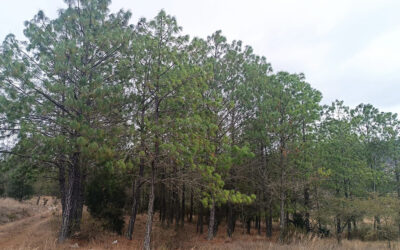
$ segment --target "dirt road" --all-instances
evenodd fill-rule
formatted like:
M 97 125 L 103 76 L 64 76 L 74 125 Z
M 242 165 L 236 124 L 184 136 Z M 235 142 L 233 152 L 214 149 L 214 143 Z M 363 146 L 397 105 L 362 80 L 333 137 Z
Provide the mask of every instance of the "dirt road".
M 47 249 L 51 249 L 55 245 L 56 235 L 53 229 L 54 221 L 53 223 L 55 217 L 52 215 L 56 212 L 56 206 L 49 204 L 42 204 L 36 205 L 36 200 L 24 201 L 24 203 L 14 204 L 9 201 L 2 199 L 4 200 L 0 200 L 0 214 L 2 206 L 7 208 L 8 212 L 14 210 L 16 214 L 22 205 L 25 205 L 32 210 L 26 213 L 30 216 L 15 221 L 0 225 L 0 249 L 43 249 L 43 246 L 48 246 Z

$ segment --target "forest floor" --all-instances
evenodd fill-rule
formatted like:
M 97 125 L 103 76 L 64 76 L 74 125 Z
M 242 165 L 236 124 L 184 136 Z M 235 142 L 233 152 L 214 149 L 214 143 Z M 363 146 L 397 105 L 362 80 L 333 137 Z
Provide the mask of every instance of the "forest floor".
M 103 231 L 100 225 L 86 213 L 84 215 L 81 232 L 75 235 L 64 244 L 57 244 L 57 232 L 60 221 L 60 211 L 58 201 L 50 197 L 42 197 L 37 206 L 37 198 L 26 201 L 20 202 L 9 199 L 0 199 L 0 249 L 42 249 L 46 250 L 53 249 L 141 249 L 146 219 L 146 215 L 139 215 L 136 224 L 132 242 L 122 236 Z M 334 239 L 321 239 L 314 237 L 300 237 L 291 244 L 277 244 L 277 230 L 271 240 L 253 230 L 250 235 L 244 234 L 243 228 L 238 224 L 237 229 L 231 240 L 226 236 L 226 229 L 222 225 L 215 239 L 211 241 L 206 241 L 206 225 L 202 235 L 196 233 L 196 225 L 192 223 L 186 223 L 184 228 L 175 230 L 174 225 L 169 229 L 163 229 L 156 218 L 154 224 L 152 237 L 153 249 L 231 249 L 235 250 L 250 249 L 308 249 L 312 250 L 344 249 L 388 249 L 388 242 L 364 242 L 356 240 L 350 241 L 344 240 L 339 246 Z M 400 242 L 391 242 L 391 249 L 400 249 Z

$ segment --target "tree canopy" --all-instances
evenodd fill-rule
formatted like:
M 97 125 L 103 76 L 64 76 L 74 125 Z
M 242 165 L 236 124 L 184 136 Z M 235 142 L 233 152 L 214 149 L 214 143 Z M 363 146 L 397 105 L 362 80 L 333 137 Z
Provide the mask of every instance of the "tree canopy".
M 400 195 L 399 140 L 399 122 L 396 114 L 380 111 L 370 104 L 361 104 L 354 108 L 347 107 L 341 100 L 328 105 L 321 105 L 322 94 L 308 83 L 304 74 L 274 71 L 266 58 L 255 54 L 251 47 L 237 40 L 229 41 L 218 30 L 205 39 L 185 35 L 174 17 L 162 10 L 152 20 L 140 19 L 137 24 L 132 24 L 130 11 L 109 12 L 110 0 L 68 0 L 55 19 L 50 19 L 41 11 L 25 24 L 25 42 L 9 34 L 0 47 L 0 138 L 0 170 L 2 174 L 0 191 L 21 199 L 33 193 L 32 184 L 46 173 L 57 182 L 62 211 L 59 239 L 61 243 L 79 229 L 85 203 L 94 218 L 107 219 L 106 227 L 128 236 L 131 240 L 137 214 L 147 211 L 147 219 L 144 248 L 150 250 L 152 225 L 156 212 L 164 226 L 184 227 L 185 218 L 190 224 L 196 215 L 198 232 L 203 234 L 203 225 L 208 224 L 207 237 L 210 241 L 215 235 L 220 224 L 227 223 L 227 236 L 232 237 L 238 220 L 250 230 L 252 222 L 260 233 L 264 219 L 266 236 L 271 237 L 273 219 L 279 219 L 280 239 L 284 241 L 293 227 L 324 235 L 330 230 L 340 239 L 346 227 L 349 239 L 366 216 L 374 219 L 374 232 L 379 236 L 399 227 L 398 199 Z M 129 213 L 129 224 L 125 231 L 121 217 Z M 385 209 L 372 204 L 377 202 L 386 203 Z

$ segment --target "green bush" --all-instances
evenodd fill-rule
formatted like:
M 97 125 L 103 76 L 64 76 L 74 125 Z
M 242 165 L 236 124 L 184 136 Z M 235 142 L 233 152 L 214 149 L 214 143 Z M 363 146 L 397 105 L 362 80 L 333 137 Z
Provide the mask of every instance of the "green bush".
M 0 197 L 4 196 L 6 192 L 5 184 L 4 183 L 0 181 Z
M 112 174 L 107 171 L 105 171 L 94 176 L 87 186 L 86 197 L 85 201 L 91 216 L 102 221 L 104 228 L 121 234 L 124 225 L 123 214 L 123 210 L 126 200 L 126 196 L 123 185 L 118 182 L 118 176 Z
M 31 182 L 32 182 L 31 179 L 24 170 L 23 168 L 17 168 L 10 176 L 7 184 L 6 193 L 8 197 L 11 197 L 20 200 L 26 199 L 32 196 L 34 192 Z
M 382 226 L 378 231 L 379 240 L 388 240 L 390 241 L 395 240 L 397 239 L 399 234 L 398 229 L 397 227 L 389 225 Z
M 357 228 L 356 229 L 352 229 L 351 234 L 352 239 L 359 239 L 363 241 L 367 240 L 371 235 L 372 229 L 370 225 L 367 225 L 359 224 Z
M 370 225 L 363 224 L 360 226 L 356 228 L 358 229 L 356 229 L 351 232 L 352 238 L 357 238 L 363 241 L 368 241 L 387 240 L 396 240 L 398 236 L 398 228 L 394 226 L 387 226 L 383 225 L 378 229 L 374 230 L 372 226 Z

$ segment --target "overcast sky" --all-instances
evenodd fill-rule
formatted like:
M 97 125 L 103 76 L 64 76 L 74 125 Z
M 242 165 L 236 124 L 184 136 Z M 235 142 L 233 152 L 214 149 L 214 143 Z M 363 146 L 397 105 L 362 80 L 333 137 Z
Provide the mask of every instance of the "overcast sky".
M 145 1 L 133 0 L 113 0 L 110 10 L 129 9 L 133 14 L 133 24 L 141 17 L 153 18 L 161 8 L 176 17 L 185 34 L 204 38 L 220 28 L 229 40 L 241 40 L 246 44 L 251 45 L 257 54 L 264 55 L 276 71 L 284 70 L 295 73 L 303 72 L 312 86 L 323 92 L 323 103 L 329 103 L 336 99 L 344 100 L 347 105 L 354 106 L 360 103 L 370 103 L 383 111 L 400 112 L 400 0 L 326 0 L 240 0 L 149 0 Z M 41 9 L 50 17 L 57 16 L 57 9 L 66 7 L 62 0 L 4 0 L 0 9 L 0 37 L 1 41 L 9 33 L 14 33 L 19 39 L 23 38 L 23 22 L 31 18 Z

